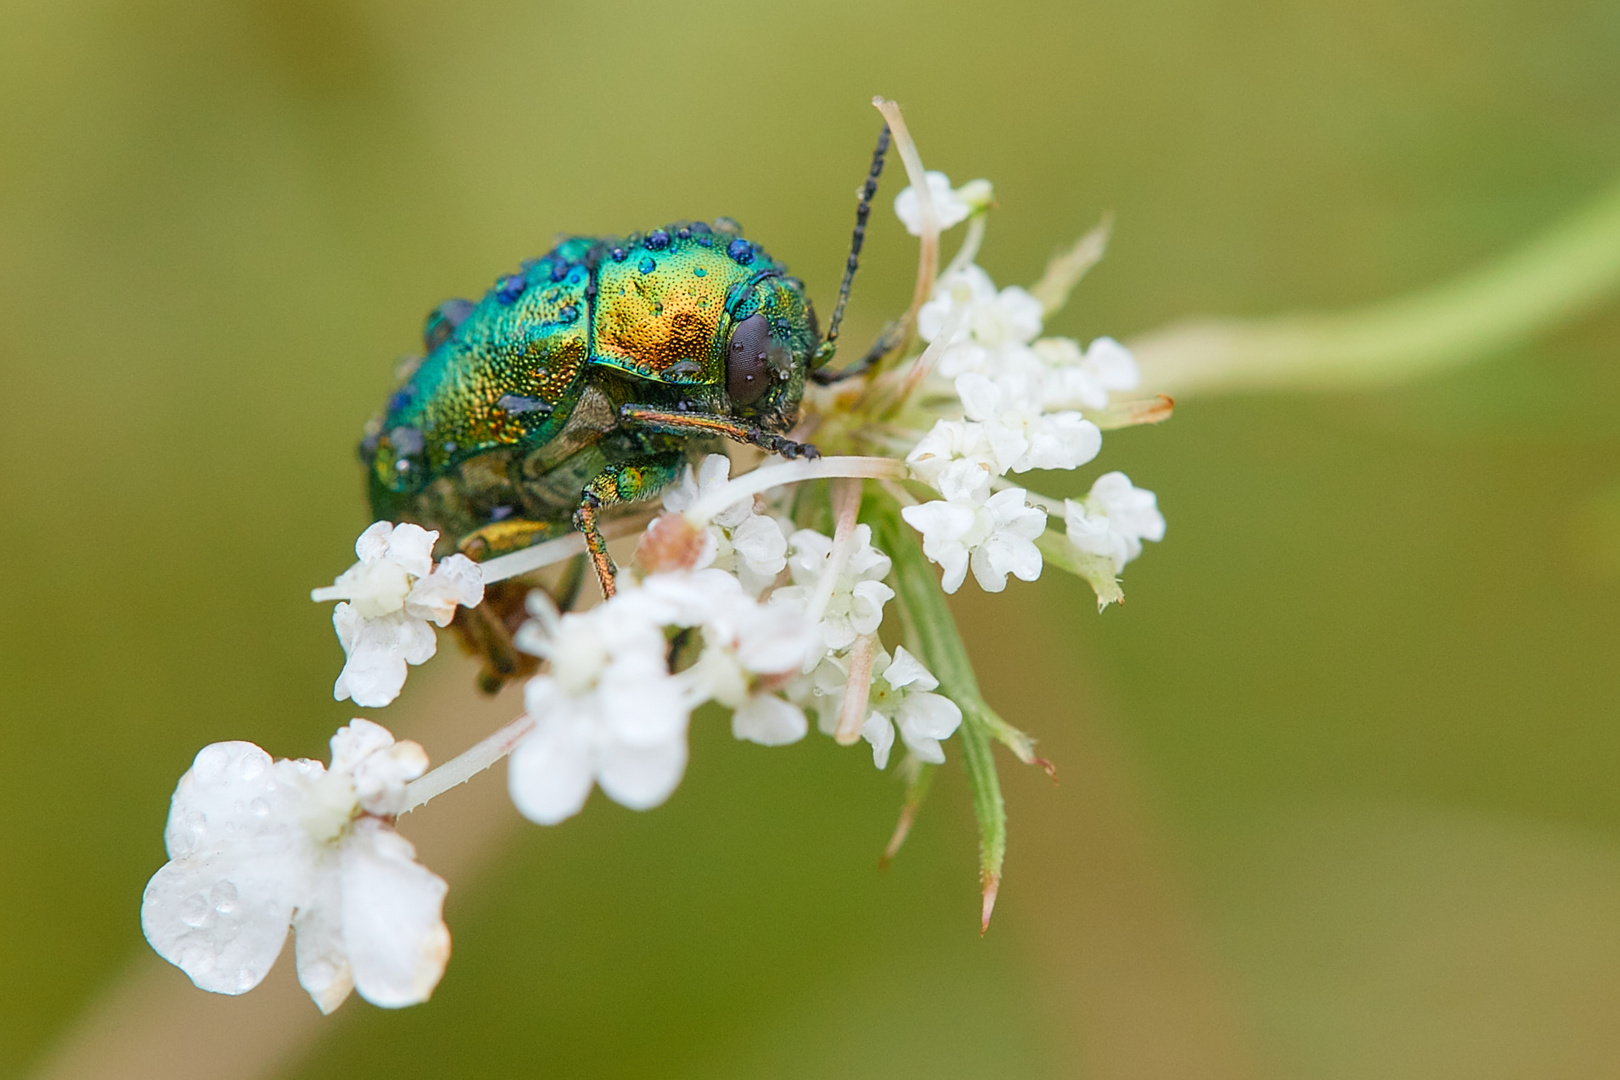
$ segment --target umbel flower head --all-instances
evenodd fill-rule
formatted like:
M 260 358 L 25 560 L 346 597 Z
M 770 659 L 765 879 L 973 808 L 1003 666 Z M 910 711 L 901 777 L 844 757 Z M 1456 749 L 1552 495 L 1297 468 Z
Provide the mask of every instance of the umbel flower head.
M 357 562 L 312 598 L 338 602 L 332 618 L 347 657 L 333 694 L 376 708 L 396 699 L 410 669 L 435 655 L 435 629 L 451 625 L 508 678 L 524 678 L 521 716 L 429 774 L 421 749 L 359 719 L 332 738 L 332 765 L 274 759 L 251 743 L 217 743 L 203 749 L 175 792 L 166 839 L 170 860 L 150 881 L 142 921 L 151 944 L 206 989 L 237 994 L 259 983 L 293 928 L 299 979 L 323 1011 L 335 1008 L 352 990 L 385 1007 L 425 1001 L 443 972 L 450 942 L 440 915 L 445 888 L 394 830 L 394 819 L 510 756 L 509 796 L 529 821 L 555 826 L 582 812 L 595 788 L 620 805 L 646 811 L 674 798 L 687 767 L 693 723 L 725 722 L 735 738 L 773 754 L 804 739 L 811 721 L 843 747 L 866 743 L 879 770 L 898 752 L 907 795 L 888 857 L 899 847 L 938 766 L 962 766 L 972 789 L 980 836 L 981 926 L 987 926 L 1000 885 L 1007 827 L 992 741 L 1035 765 L 1034 739 L 1000 717 L 983 698 L 946 598 L 972 581 L 987 594 L 1039 578 L 1048 566 L 1083 577 L 1103 605 L 1122 599 L 1118 574 L 1166 531 L 1155 496 L 1118 472 L 1078 477 L 1103 452 L 1105 431 L 1169 416 L 1169 399 L 1130 401 L 1140 379 L 1130 351 L 1108 336 L 1081 342 L 1044 333 L 1047 320 L 1102 252 L 1107 230 L 1095 231 L 1055 258 L 1035 285 L 999 287 L 975 261 L 994 200 L 987 180 L 954 187 L 942 173 L 925 173 L 896 106 L 879 102 L 911 181 L 894 209 L 921 249 L 913 304 L 861 363 L 830 367 L 833 333 L 821 344 L 793 439 L 815 439 L 816 452 L 735 472 L 727 456 L 693 452 L 681 475 L 647 469 L 634 475 L 667 485 L 661 514 L 583 493 L 576 524 L 610 538 L 641 532 L 634 559 L 616 572 L 599 542 L 591 548 L 605 599 L 591 607 L 557 563 L 580 559 L 587 544 L 561 520 L 517 520 L 554 538 L 475 563 L 459 554 L 432 561 L 439 534 L 410 522 L 375 522 L 356 541 Z M 691 424 L 774 446 L 723 417 L 656 415 L 676 433 Z M 965 225 L 961 246 L 939 274 L 940 230 Z M 1050 482 L 1087 494 L 1063 500 L 1038 492 Z M 487 605 L 484 586 L 506 582 Z
M 142 931 L 159 954 L 185 971 L 201 989 L 236 995 L 258 986 L 281 951 L 290 925 L 296 932 L 295 960 L 300 982 L 323 1012 L 335 1010 L 354 989 L 374 1005 L 397 1007 L 427 1001 L 443 972 L 451 943 L 441 912 L 446 884 L 414 861 L 413 846 L 394 831 L 393 818 L 404 806 L 405 783 L 426 771 L 427 756 L 415 742 L 398 742 L 380 725 L 358 718 L 332 736 L 330 769 L 310 760 L 275 760 L 252 742 L 223 742 L 205 746 L 179 781 L 172 802 L 164 840 L 171 860 L 148 882 L 142 905 Z

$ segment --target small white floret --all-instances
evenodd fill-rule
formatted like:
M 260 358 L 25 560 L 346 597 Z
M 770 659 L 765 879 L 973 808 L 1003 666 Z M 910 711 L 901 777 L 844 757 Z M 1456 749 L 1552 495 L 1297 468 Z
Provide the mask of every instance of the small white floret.
M 681 687 L 668 673 L 663 626 L 670 622 L 662 607 L 649 602 L 642 588 L 626 587 L 609 601 L 585 612 L 562 615 L 531 604 L 538 617 L 520 630 L 518 645 L 551 661 L 550 672 L 532 678 L 525 687 L 525 706 L 536 726 L 512 752 L 508 776 L 510 793 L 519 811 L 539 824 L 555 824 L 579 812 L 594 784 L 623 805 L 642 810 L 663 803 L 678 785 L 687 760 L 686 730 L 691 708 Z
M 859 732 L 871 747 L 875 767 L 886 768 L 897 728 L 902 741 L 919 760 L 934 764 L 944 763 L 945 757 L 940 741 L 953 735 L 962 721 L 961 708 L 944 696 L 933 692 L 940 684 L 905 647 L 898 647 L 892 659 L 880 649 L 872 663 L 873 676 L 868 696 L 868 710 Z M 814 675 L 814 695 L 825 700 L 818 706 L 818 730 L 833 736 L 846 692 L 847 667 L 841 659 L 827 658 Z
M 260 983 L 282 949 L 289 925 L 296 931 L 295 959 L 300 982 L 323 1012 L 332 1012 L 354 988 L 371 1003 L 392 1008 L 426 1001 L 442 976 L 451 943 L 441 915 L 446 884 L 414 861 L 414 848 L 394 831 L 391 818 L 403 807 L 405 783 L 427 770 L 426 754 L 414 742 L 398 742 L 377 724 L 357 718 L 333 737 L 331 768 L 306 760 L 275 760 L 251 742 L 215 743 L 203 749 L 176 787 L 165 836 L 170 861 L 151 878 L 142 903 L 142 928 L 154 949 L 206 991 L 240 994 Z
M 700 569 L 712 566 L 736 575 L 750 596 L 758 596 L 776 580 L 786 563 L 787 541 L 781 524 L 769 515 L 757 512 L 754 499 L 744 499 L 722 510 L 708 524 L 709 548 L 692 569 Z M 696 472 L 688 465 L 679 484 L 666 491 L 662 500 L 667 511 L 684 512 L 704 496 L 723 486 L 729 479 L 730 461 L 724 455 L 712 454 L 706 457 Z
M 1165 535 L 1166 524 L 1152 491 L 1135 487 L 1124 473 L 1116 471 L 1098 477 L 1084 501 L 1065 501 L 1065 520 L 1068 540 L 1077 553 L 1082 573 L 1093 585 L 1103 603 L 1119 597 L 1114 580 L 1127 564 L 1141 555 L 1144 541 L 1161 541 Z
M 923 554 L 942 568 L 942 587 L 948 594 L 959 590 L 970 567 L 981 588 L 990 593 L 1004 590 L 1008 574 L 1029 582 L 1039 577 L 1042 567 L 1041 553 L 1033 541 L 1045 531 L 1046 514 L 1026 504 L 1024 490 L 1012 488 L 992 494 L 985 502 L 938 500 L 901 509 L 904 520 L 923 535 Z
M 989 180 L 975 180 L 953 190 L 947 175 L 937 171 L 927 171 L 925 177 L 938 229 L 942 232 L 964 221 L 973 213 L 989 205 L 994 197 Z M 918 194 L 913 186 L 908 186 L 897 194 L 894 203 L 895 213 L 909 233 L 914 236 L 921 236 L 923 232 L 922 214 Z
M 771 604 L 814 618 L 811 607 L 823 601 L 816 623 L 819 628 L 821 651 L 834 652 L 849 648 L 860 635 L 875 633 L 883 619 L 884 607 L 895 593 L 883 580 L 892 569 L 889 557 L 871 544 L 871 527 L 865 523 L 854 526 L 841 567 L 834 567 L 834 540 L 809 528 L 796 531 L 789 539 L 791 553 L 787 565 L 794 584 L 776 589 L 769 598 Z M 820 655 L 814 652 L 808 662 L 812 668 Z
M 368 527 L 356 542 L 358 561 L 330 586 L 312 591 L 314 601 L 340 600 L 333 612 L 333 625 L 348 659 L 332 690 L 336 700 L 353 699 L 359 706 L 378 707 L 389 705 L 398 695 L 407 677 L 407 665 L 423 664 L 436 653 L 436 636 L 428 623 L 443 627 L 450 623 L 458 606 L 474 607 L 483 601 L 483 578 L 479 566 L 461 554 L 451 554 L 434 566 L 431 552 L 439 534 L 406 522 L 397 526 L 382 520 Z

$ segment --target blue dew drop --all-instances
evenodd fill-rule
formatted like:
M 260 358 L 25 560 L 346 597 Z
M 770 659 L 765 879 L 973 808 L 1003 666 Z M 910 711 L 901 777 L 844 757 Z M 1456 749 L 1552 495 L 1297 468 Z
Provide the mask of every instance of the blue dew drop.
M 656 260 L 649 256 L 642 258 L 638 264 L 638 269 L 641 274 L 646 275 L 651 274 L 656 270 L 657 266 Z
M 525 276 L 520 274 L 513 274 L 501 278 L 496 284 L 496 298 L 500 303 L 509 305 L 517 300 L 527 287 L 527 281 Z

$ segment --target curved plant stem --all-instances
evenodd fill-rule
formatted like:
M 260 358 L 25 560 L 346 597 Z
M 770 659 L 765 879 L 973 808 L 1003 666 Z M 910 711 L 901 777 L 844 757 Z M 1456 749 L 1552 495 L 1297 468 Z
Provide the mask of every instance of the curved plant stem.
M 401 814 L 408 813 L 448 790 L 466 782 L 509 754 L 534 727 L 536 722 L 527 715 L 522 715 L 456 757 L 435 768 L 405 787 L 406 802 Z
M 1431 288 L 1339 312 L 1293 314 L 1259 319 L 1219 319 L 1173 324 L 1128 341 L 1140 365 L 1145 387 L 1179 393 L 1358 388 L 1404 381 L 1476 360 L 1534 338 L 1586 311 L 1620 289 L 1620 185 L 1588 206 L 1504 257 Z

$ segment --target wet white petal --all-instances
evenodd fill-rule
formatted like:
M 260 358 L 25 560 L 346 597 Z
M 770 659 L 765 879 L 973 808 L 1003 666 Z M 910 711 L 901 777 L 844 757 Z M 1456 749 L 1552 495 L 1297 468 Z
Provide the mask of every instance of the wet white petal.
M 383 707 L 397 697 L 405 682 L 408 663 L 420 664 L 433 656 L 436 650 L 436 638 L 425 622 L 400 611 L 377 619 L 365 619 L 349 604 L 340 603 L 334 608 L 333 623 L 347 656 L 345 665 L 334 685 L 334 700 L 350 698 L 363 707 Z
M 370 817 L 360 820 L 341 848 L 343 943 L 351 965 L 355 989 L 373 1005 L 395 1008 L 427 1001 L 442 975 L 450 952 L 450 936 L 441 916 L 446 883 L 414 861 L 414 847 L 381 821 Z
M 345 1001 L 353 988 L 353 974 L 343 935 L 343 884 L 337 852 L 326 852 L 321 860 L 327 864 L 311 875 L 310 890 L 293 918 L 295 934 L 295 965 L 300 984 L 324 1014 L 330 1014 Z
M 457 606 L 475 607 L 483 601 L 484 591 L 482 572 L 476 563 L 461 554 L 452 554 L 441 561 L 430 574 L 417 580 L 405 600 L 405 611 L 412 616 L 432 621 L 441 627 L 448 626 L 452 620 Z
M 430 935 L 438 964 L 420 965 L 421 950 L 390 931 L 396 913 L 412 901 L 401 883 L 434 881 L 441 901 L 444 884 L 412 861 L 412 851 L 385 820 L 364 812 L 356 789 L 391 790 L 401 762 L 421 752 L 413 743 L 396 743 L 386 729 L 358 719 L 333 737 L 333 768 L 309 761 L 275 761 L 250 743 L 221 743 L 204 748 L 177 786 L 165 837 L 172 860 L 152 877 L 143 902 L 142 926 L 154 948 L 206 989 L 236 995 L 257 984 L 275 961 L 291 925 L 297 933 L 295 955 L 300 981 L 323 1012 L 337 1008 L 358 978 L 362 993 L 385 1005 L 424 1000 L 441 974 L 449 938 L 440 921 Z M 390 860 L 392 879 L 373 891 L 351 888 L 346 871 L 347 852 L 359 842 L 361 853 L 380 854 Z M 414 972 L 407 981 L 383 979 L 367 990 L 364 965 L 374 970 Z M 405 771 L 417 774 L 426 761 L 414 762 Z

